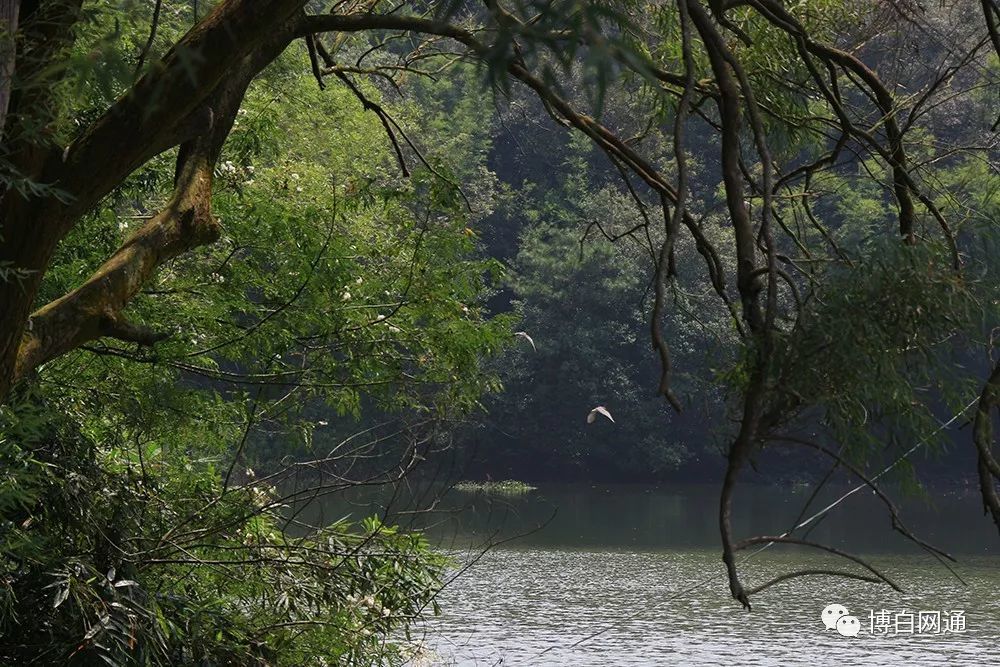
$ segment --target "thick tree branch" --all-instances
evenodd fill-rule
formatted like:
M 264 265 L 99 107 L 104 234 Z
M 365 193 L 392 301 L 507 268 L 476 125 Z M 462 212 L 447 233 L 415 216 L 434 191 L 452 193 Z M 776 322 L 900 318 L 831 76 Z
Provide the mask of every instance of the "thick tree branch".
M 916 215 L 913 197 L 917 197 L 938 223 L 946 237 L 952 252 L 955 269 L 960 270 L 961 263 L 954 234 L 946 220 L 930 198 L 922 193 L 911 173 L 904 144 L 904 130 L 900 128 L 898 115 L 900 110 L 893 95 L 875 72 L 858 58 L 847 52 L 813 40 L 802 25 L 777 0 L 750 0 L 750 4 L 775 26 L 787 32 L 798 44 L 802 58 L 838 116 L 846 130 L 865 139 L 888 163 L 892 171 L 894 192 L 899 209 L 900 234 L 909 243 L 914 243 Z M 873 99 L 881 115 L 880 123 L 884 125 L 889 147 L 884 148 L 869 134 L 855 127 L 849 120 L 839 99 L 820 80 L 810 60 L 809 55 L 814 55 L 825 63 L 832 72 L 836 66 L 855 76 L 863 85 L 856 85 Z
M 977 470 L 979 477 L 984 510 L 990 513 L 996 525 L 1000 530 L 1000 494 L 997 489 L 997 485 L 1000 480 L 1000 465 L 993 454 L 993 410 L 1000 410 L 1000 361 L 994 368 L 982 391 L 973 424 L 973 437 L 978 456 Z
M 13 376 L 15 382 L 37 366 L 99 337 L 108 336 L 143 344 L 152 344 L 163 337 L 126 320 L 122 312 L 162 264 L 198 246 L 214 242 L 221 231 L 211 212 L 213 169 L 232 126 L 246 90 L 253 78 L 284 49 L 291 38 L 291 31 L 278 29 L 253 53 L 234 65 L 227 78 L 214 88 L 206 99 L 206 106 L 200 107 L 182 125 L 184 132 L 200 133 L 183 143 L 178 154 L 174 190 L 166 206 L 131 237 L 88 279 L 75 290 L 33 312 L 17 353 Z
M 24 167 L 23 176 L 37 183 L 51 184 L 58 196 L 26 198 L 15 191 L 6 191 L 0 201 L 0 261 L 16 268 L 26 277 L 19 283 L 0 282 L 0 309 L 8 323 L 0 331 L 0 401 L 5 400 L 14 379 L 26 370 L 21 348 L 30 310 L 56 247 L 82 216 L 90 211 L 132 171 L 188 134 L 190 127 L 204 127 L 206 99 L 239 70 L 246 55 L 270 54 L 271 61 L 279 53 L 268 46 L 278 42 L 283 50 L 292 32 L 289 21 L 305 0 L 223 0 L 67 149 L 27 139 L 15 163 Z M 39 24 L 40 40 L 55 29 L 58 35 L 69 33 L 78 13 L 79 0 L 62 0 L 45 4 L 37 12 L 50 11 L 55 15 L 32 20 Z M 30 359 L 46 358 L 29 339 Z M 38 66 L 42 72 L 56 63 L 42 62 Z M 29 108 L 28 95 L 18 103 Z M 51 50 L 51 58 L 57 58 L 59 50 Z M 224 135 L 215 134 L 220 146 Z
M 179 178 L 172 197 L 167 206 L 140 229 L 80 287 L 33 313 L 19 352 L 15 369 L 15 380 L 39 365 L 87 342 L 105 335 L 131 340 L 136 337 L 136 326 L 124 324 L 122 312 L 130 300 L 135 296 L 161 263 L 195 247 L 215 240 L 220 232 L 210 212 L 212 165 L 206 152 L 186 144 L 178 161 Z
M 101 324 L 100 331 L 102 335 L 126 342 L 133 342 L 143 346 L 151 346 L 169 337 L 169 332 L 156 331 L 147 327 L 133 323 L 120 316 L 116 318 L 107 318 Z
M 721 162 L 726 201 L 734 231 L 737 257 L 737 286 L 742 304 L 744 318 L 752 333 L 760 333 L 764 327 L 764 317 L 757 298 L 761 288 L 758 280 L 754 276 L 757 265 L 753 226 L 745 199 L 742 174 L 739 167 L 741 147 L 742 108 L 743 102 L 739 86 L 724 55 L 726 47 L 721 37 L 715 29 L 707 12 L 696 2 L 687 2 L 693 23 L 703 40 L 720 93 L 718 104 L 721 123 Z
M 703 40 L 720 93 L 718 104 L 722 129 L 721 161 L 727 204 L 734 230 L 737 254 L 737 286 L 743 307 L 743 315 L 752 333 L 762 340 L 761 353 L 752 367 L 749 382 L 745 390 L 739 431 L 729 448 L 719 507 L 719 525 L 723 546 L 723 561 L 726 567 L 731 595 L 747 609 L 751 607 L 748 594 L 740 580 L 736 565 L 734 540 L 731 519 L 733 498 L 739 475 L 757 441 L 766 398 L 766 369 L 770 346 L 770 327 L 773 321 L 775 283 L 774 278 L 772 241 L 767 237 L 769 280 L 767 312 L 762 314 L 757 296 L 761 288 L 757 277 L 756 250 L 752 221 L 745 201 L 741 165 L 741 129 L 743 96 L 747 97 L 754 123 L 755 137 L 759 131 L 752 94 L 735 60 L 704 9 L 697 1 L 686 0 L 695 27 Z M 769 153 L 758 138 L 758 148 L 765 171 L 765 192 L 771 189 Z M 762 227 L 766 231 L 769 210 L 765 210 Z M 745 87 L 741 96 L 741 84 Z
M 685 69 L 684 85 L 674 120 L 673 136 L 675 164 L 678 172 L 674 214 L 669 213 L 667 198 L 661 194 L 664 219 L 664 237 L 655 265 L 655 294 L 650 325 L 652 344 L 660 357 L 661 370 L 658 393 L 664 396 L 677 411 L 681 412 L 681 405 L 670 386 L 671 363 L 669 349 L 662 332 L 662 318 L 667 277 L 673 277 L 670 269 L 676 237 L 685 213 L 688 191 L 688 173 L 685 150 L 685 127 L 695 83 L 695 72 L 692 51 L 692 38 L 686 0 L 677 0 L 680 20 L 682 41 L 682 57 Z

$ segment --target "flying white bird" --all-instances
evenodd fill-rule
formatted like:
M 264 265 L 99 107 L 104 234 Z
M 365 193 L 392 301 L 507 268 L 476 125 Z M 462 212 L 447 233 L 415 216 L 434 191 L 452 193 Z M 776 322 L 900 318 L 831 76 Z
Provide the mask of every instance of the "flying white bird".
M 594 423 L 596 419 L 598 414 L 602 415 L 614 423 L 615 421 L 609 411 L 603 406 L 597 406 L 590 411 L 587 417 L 587 423 L 590 424 Z
M 533 351 L 538 351 L 533 340 L 530 335 L 523 331 L 514 332 L 514 336 L 523 338 L 523 339 L 527 340 L 533 349 Z

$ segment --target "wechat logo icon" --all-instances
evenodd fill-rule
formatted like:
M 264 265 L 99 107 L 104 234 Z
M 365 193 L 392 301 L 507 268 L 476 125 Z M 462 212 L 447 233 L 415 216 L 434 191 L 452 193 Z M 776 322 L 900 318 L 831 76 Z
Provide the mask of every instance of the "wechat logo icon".
M 857 617 L 850 615 L 848 610 L 845 606 L 838 604 L 829 604 L 822 611 L 821 618 L 825 626 L 829 630 L 836 630 L 840 635 L 844 636 L 853 637 L 858 635 L 861 628 L 860 623 Z

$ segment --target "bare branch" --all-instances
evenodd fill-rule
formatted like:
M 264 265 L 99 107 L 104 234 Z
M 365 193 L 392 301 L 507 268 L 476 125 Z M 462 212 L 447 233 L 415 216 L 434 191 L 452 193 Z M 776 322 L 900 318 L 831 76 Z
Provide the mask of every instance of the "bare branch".
M 805 576 L 827 576 L 853 579 L 873 583 L 882 583 L 882 580 L 876 577 L 843 571 L 827 569 L 804 569 L 779 575 L 764 583 L 746 590 L 748 595 L 754 595 L 763 591 L 779 583 L 792 579 Z
M 887 576 L 861 558 L 830 546 L 802 539 L 778 535 L 774 536 L 759 536 L 745 539 L 733 545 L 736 550 L 742 550 L 754 545 L 771 543 L 790 544 L 808 547 L 828 552 L 859 564 L 870 572 L 882 582 L 888 585 L 898 592 L 903 592 L 903 589 Z

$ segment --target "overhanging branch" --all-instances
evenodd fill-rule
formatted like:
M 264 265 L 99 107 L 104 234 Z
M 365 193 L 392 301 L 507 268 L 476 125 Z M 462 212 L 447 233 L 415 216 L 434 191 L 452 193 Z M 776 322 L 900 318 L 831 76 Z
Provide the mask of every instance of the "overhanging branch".
M 213 170 L 249 85 L 258 72 L 278 55 L 288 43 L 290 30 L 279 31 L 257 51 L 239 61 L 231 70 L 229 77 L 214 88 L 201 106 L 181 126 L 185 132 L 194 132 L 198 135 L 183 143 L 178 153 L 174 189 L 167 205 L 132 236 L 80 286 L 32 314 L 17 352 L 13 376 L 15 381 L 40 365 L 103 335 L 148 345 L 163 339 L 163 335 L 128 321 L 123 314 L 127 306 L 162 264 L 196 247 L 214 242 L 221 232 L 211 210 Z

